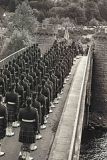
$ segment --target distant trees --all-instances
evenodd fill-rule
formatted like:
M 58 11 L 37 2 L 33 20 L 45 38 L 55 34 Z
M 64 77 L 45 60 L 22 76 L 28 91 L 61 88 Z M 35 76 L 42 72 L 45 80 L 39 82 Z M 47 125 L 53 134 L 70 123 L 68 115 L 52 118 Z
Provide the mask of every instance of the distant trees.
M 9 1 L 8 5 L 9 9 L 10 12 L 14 12 L 16 8 L 16 2 L 18 1 L 14 0 L 9 0 Z
M 57 17 L 60 19 L 61 18 L 70 18 L 70 20 L 74 20 L 76 24 L 88 24 L 91 20 L 95 18 L 96 20 L 101 21 L 107 21 L 107 0 L 87 0 L 83 1 L 77 0 L 63 0 L 55 2 L 56 1 L 48 0 L 28 0 L 29 3 L 31 7 L 34 11 L 34 14 L 37 19 L 40 23 L 46 18 L 51 18 L 51 17 L 58 20 Z M 0 4 L 3 4 L 8 6 L 9 11 L 14 12 L 17 7 L 17 5 L 21 5 L 25 0 L 0 0 Z
M 99 21 L 94 18 L 90 20 L 89 25 L 92 26 L 98 26 L 99 25 Z
M 65 13 L 66 17 L 69 17 L 70 19 L 74 19 L 77 24 L 81 24 L 85 23 L 86 19 L 85 14 L 85 10 L 78 5 L 77 5 L 74 3 L 73 3 L 67 7 L 66 8 L 66 12 Z
M 81 2 L 79 1 L 81 0 L 72 0 L 72 2 L 77 3 Z
M 65 16 L 65 8 L 61 7 L 54 7 L 50 9 L 49 12 L 49 16 L 54 17 L 59 16 L 60 18 Z
M 86 19 L 87 19 L 85 14 L 85 10 L 83 8 L 79 7 L 78 7 L 76 20 L 77 24 L 81 25 L 82 23 L 84 25 L 86 23 Z
M 67 7 L 70 3 L 70 1 L 68 0 L 64 0 L 60 1 L 57 1 L 57 4 L 56 2 L 55 6 L 60 7 Z
M 50 15 L 48 14 L 50 7 L 51 9 L 54 5 L 55 4 L 51 1 L 49 0 L 45 0 L 33 1 L 35 0 L 29 2 L 31 7 L 34 9 L 36 9 L 41 12 L 38 16 L 40 17 L 38 18 L 39 20 L 41 16 L 42 18 L 44 14 L 45 19 L 46 18 Z
M 61 18 L 60 20 L 58 16 L 56 17 L 50 17 L 49 20 L 50 24 L 57 25 L 57 24 L 61 24 Z
M 37 16 L 37 22 L 38 20 L 41 24 L 45 18 L 46 18 L 43 12 L 39 12 Z
M 57 15 L 59 18 L 66 17 L 64 18 L 69 17 L 70 19 L 74 19 L 76 24 L 85 24 L 85 23 L 87 24 L 92 20 L 95 18 L 96 20 L 101 22 L 106 20 L 107 22 L 107 0 L 86 0 L 82 2 L 81 0 L 81 2 L 78 0 L 61 0 L 63 1 L 58 1 L 55 5 L 54 7 L 50 8 L 49 13 L 50 16 L 55 17 Z
M 10 0 L 0 0 L 0 5 L 6 5 L 4 6 L 8 5 L 9 1 Z
M 98 6 L 100 14 L 102 18 L 103 19 L 107 21 L 107 0 L 102 0 L 102 1 L 98 3 Z
M 74 27 L 75 22 L 72 18 L 72 20 L 68 17 L 66 18 L 62 18 L 60 19 L 62 26 L 66 27 L 64 28 L 69 27 Z
M 10 38 L 6 38 L 6 39 L 3 46 L 1 53 L 2 57 L 3 58 L 21 49 L 28 45 L 30 45 L 29 40 L 30 38 L 28 33 L 26 32 L 28 31 L 22 30 L 24 31 L 20 32 L 16 30 L 14 30 Z
M 31 8 L 28 3 L 24 2 L 23 3 L 18 5 L 17 10 L 16 8 L 15 13 L 13 17 L 13 28 L 18 29 L 16 30 L 22 31 L 23 29 L 28 30 L 29 33 L 33 35 L 35 26 L 36 20 L 33 14 L 33 10 Z
M 24 30 L 28 31 L 30 35 L 34 35 L 35 31 L 35 26 L 37 22 L 37 18 L 35 18 L 34 13 L 34 12 L 27 1 L 25 2 L 23 2 L 18 5 L 14 13 L 7 13 L 5 17 L 4 18 L 7 23 L 7 27 L 6 25 L 8 31 L 10 31 L 10 36 L 14 30 L 17 30 L 21 32 L 23 30 Z M 36 10 L 35 13 L 36 15 Z M 38 15 L 38 10 L 37 13 Z
M 98 19 L 96 20 L 101 20 L 100 12 L 99 11 L 98 4 L 95 2 L 91 0 L 92 1 L 86 1 L 85 4 L 85 13 L 87 20 L 88 21 L 89 21 L 94 18 Z
M 7 37 L 4 42 L 3 48 L 2 49 L 1 54 L 5 56 L 5 57 L 18 50 L 28 45 L 32 44 L 36 42 L 35 31 L 37 21 L 33 14 L 33 10 L 31 8 L 28 3 L 24 2 L 20 4 L 19 4 L 15 11 L 15 13 L 10 16 L 10 18 L 7 23 L 7 32 L 5 33 L 5 37 Z
M 2 23 L 3 19 L 3 15 L 5 11 L 5 8 L 4 10 L 1 6 L 0 9 L 0 20 Z
M 58 16 L 59 18 L 68 17 L 75 20 L 75 23 L 80 24 L 82 24 L 87 23 L 91 21 L 91 19 L 95 19 L 94 18 L 99 21 L 107 20 L 107 0 L 87 0 L 83 1 L 77 0 L 67 0 L 57 1 L 57 3 L 54 3 L 54 1 L 48 0 L 30 0 L 30 4 L 33 8 L 38 10 L 39 11 L 39 18 L 41 22 L 41 18 L 40 17 L 45 18 L 50 17 L 54 17 L 54 18 Z

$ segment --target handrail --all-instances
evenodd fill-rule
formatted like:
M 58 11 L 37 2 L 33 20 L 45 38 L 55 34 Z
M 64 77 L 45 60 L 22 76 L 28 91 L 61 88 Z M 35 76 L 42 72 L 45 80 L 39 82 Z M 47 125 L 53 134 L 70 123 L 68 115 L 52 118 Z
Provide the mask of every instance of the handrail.
M 12 61 L 13 57 L 19 56 L 18 55 L 25 51 L 28 47 L 24 47 L 26 48 L 23 48 L 19 50 L 8 56 L 0 61 L 0 67 L 1 67 L 5 66 L 3 65 L 9 62 L 8 61 L 11 59 Z
M 90 57 L 91 52 L 91 48 L 90 46 L 88 53 L 87 65 L 86 65 L 83 77 L 83 79 L 81 87 L 79 99 L 78 103 L 77 112 L 74 124 L 73 136 L 72 137 L 70 148 L 69 153 L 68 160 L 72 160 L 73 156 L 75 143 L 77 130 L 78 126 L 77 128 L 78 124 L 79 116 L 80 112 L 80 108 L 82 100 L 82 98 L 84 87 L 86 77 L 87 71 L 88 63 L 90 63 L 91 55 Z
M 19 52 L 23 51 L 28 48 L 26 47 L 24 48 L 23 48 L 19 50 L 8 56 L 0 61 L 0 63 L 5 60 L 18 53 Z
M 31 46 L 29 44 L 28 46 L 21 49 L 8 56 L 0 61 L 0 67 L 2 67 L 7 63 L 8 63 L 9 60 L 11 59 L 11 60 L 15 57 L 16 57 L 23 52 L 29 47 Z M 44 44 L 39 44 L 39 46 L 42 46 Z M 50 48 L 52 46 L 48 44 Z M 48 47 L 48 49 L 49 49 L 49 48 Z M 43 54 L 43 53 L 42 52 L 42 54 Z

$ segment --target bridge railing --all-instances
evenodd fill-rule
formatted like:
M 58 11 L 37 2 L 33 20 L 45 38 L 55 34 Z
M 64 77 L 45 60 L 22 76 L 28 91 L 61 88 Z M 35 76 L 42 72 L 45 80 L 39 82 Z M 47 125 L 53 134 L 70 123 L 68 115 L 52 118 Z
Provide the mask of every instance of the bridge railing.
M 13 58 L 19 57 L 17 56 L 23 53 L 23 52 L 27 50 L 28 47 L 31 47 L 29 46 L 26 47 L 21 49 L 8 56 L 0 61 L 0 68 L 3 68 L 5 64 L 9 62 L 9 61 L 15 59 Z M 47 38 L 44 38 L 42 43 L 41 43 L 37 41 L 38 45 L 39 43 L 39 47 L 41 50 L 41 54 L 43 54 L 48 50 L 50 49 L 54 41 L 54 40 L 53 36 L 48 37 L 49 41 L 48 39 L 48 43 L 46 39 Z M 50 40 L 50 37 L 52 37 L 52 40 Z
M 77 113 L 76 115 L 74 127 L 73 134 L 70 147 L 69 153 L 68 160 L 79 160 L 80 148 L 81 143 L 82 129 L 84 119 L 83 116 L 84 118 L 85 106 L 85 100 L 86 94 L 87 84 L 89 77 L 90 67 L 92 64 L 93 55 L 92 54 L 92 47 L 93 47 L 92 45 L 89 49 L 88 54 L 87 63 L 84 74 L 82 83 L 81 88 L 80 95 L 78 103 Z
M 17 51 L 10 55 L 0 61 L 0 68 L 3 68 L 5 64 L 9 62 L 9 61 L 15 59 L 13 58 L 19 57 L 17 56 L 21 54 L 25 51 L 27 51 L 25 50 L 29 47 L 24 47 L 26 48 L 22 48 L 22 49 Z

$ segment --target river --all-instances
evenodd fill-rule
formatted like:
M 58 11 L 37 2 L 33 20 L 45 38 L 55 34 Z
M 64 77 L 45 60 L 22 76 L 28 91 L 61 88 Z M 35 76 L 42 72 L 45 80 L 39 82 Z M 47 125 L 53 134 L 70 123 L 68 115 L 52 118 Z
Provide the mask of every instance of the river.
M 82 137 L 81 151 L 80 156 L 80 160 L 107 160 L 107 130 L 106 132 L 101 130 L 89 130 L 85 131 Z

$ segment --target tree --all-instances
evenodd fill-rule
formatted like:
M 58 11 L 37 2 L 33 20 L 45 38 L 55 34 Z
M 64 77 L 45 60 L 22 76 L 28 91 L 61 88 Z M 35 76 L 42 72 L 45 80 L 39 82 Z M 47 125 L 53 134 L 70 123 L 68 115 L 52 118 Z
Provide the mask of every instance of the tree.
M 94 18 L 98 19 L 96 20 L 101 20 L 101 18 L 98 6 L 96 2 L 92 1 L 86 1 L 85 6 L 85 12 L 87 19 L 87 21 L 89 21 Z
M 54 5 L 57 7 L 67 7 L 70 3 L 70 1 L 68 0 L 63 0 L 61 1 L 56 1 L 58 2 Z
M 2 51 L 3 56 L 5 56 L 5 57 L 18 50 L 28 45 L 29 44 L 35 43 L 36 39 L 35 35 L 36 27 L 37 21 L 34 16 L 33 13 L 33 11 L 28 4 L 29 3 L 23 2 L 16 8 L 15 13 L 12 13 L 12 15 L 10 17 L 6 16 L 7 20 L 7 32 L 5 33 L 5 37 L 8 37 L 8 39 L 5 39 Z
M 36 19 L 40 13 L 41 12 L 36 9 L 33 9 L 33 13 L 35 17 Z
M 16 1 L 14 0 L 10 0 L 9 3 L 8 7 L 9 5 L 9 10 L 10 12 L 14 12 L 16 8 Z
M 79 3 L 80 0 L 72 0 L 73 3 Z
M 0 0 L 0 5 L 4 5 L 7 6 L 9 2 L 9 0 Z
M 107 1 L 105 0 L 103 0 L 98 3 L 98 7 L 100 12 L 100 14 L 103 19 L 107 21 Z
M 97 20 L 94 18 L 90 20 L 89 25 L 90 26 L 98 26 L 99 24 L 98 20 Z
M 69 17 L 65 18 L 61 18 L 61 20 L 62 26 L 67 27 L 74 25 L 73 24 L 70 19 Z
M 54 4 L 52 1 L 48 0 L 40 0 L 38 1 L 31 1 L 30 4 L 31 7 L 37 9 L 37 10 L 42 12 L 45 16 L 45 19 L 48 15 L 48 12 L 50 8 L 51 8 L 55 5 Z
M 33 41 L 30 41 L 31 38 L 26 30 L 22 30 L 20 33 L 18 30 L 14 30 L 14 31 L 11 37 L 6 39 L 5 41 L 1 52 L 2 58 L 4 58 L 9 55 L 27 46 L 33 43 L 31 42 Z
M 42 22 L 45 18 L 45 16 L 43 12 L 39 12 L 37 18 L 37 22 L 38 20 L 41 24 Z
M 1 6 L 0 9 L 0 20 L 2 23 L 3 19 L 3 15 L 5 11 L 5 8 L 4 10 Z
M 33 14 L 33 10 L 31 8 L 28 3 L 24 2 L 23 3 L 18 5 L 17 10 L 16 8 L 15 13 L 13 17 L 13 28 L 18 29 L 16 30 L 22 31 L 24 29 L 28 31 L 29 33 L 33 35 L 35 32 L 34 28 L 35 28 L 36 19 L 35 18 Z
M 70 19 L 74 19 L 77 24 L 81 24 L 85 23 L 86 19 L 85 14 L 85 10 L 78 5 L 77 5 L 74 3 L 72 3 L 72 4 L 68 6 L 65 10 L 66 12 L 65 11 L 65 16 L 69 17 Z
M 50 17 L 49 19 L 49 23 L 54 25 L 61 24 L 61 19 L 58 18 L 58 16 L 56 17 Z
M 56 17 L 56 15 L 60 17 L 61 18 L 62 16 L 63 18 L 65 14 L 63 13 L 65 13 L 65 9 L 62 7 L 54 7 L 50 9 L 49 12 L 49 14 L 52 18 L 52 16 L 55 17 Z
M 80 24 L 85 24 L 86 22 L 85 10 L 83 8 L 79 7 L 78 6 L 77 13 L 77 17 L 76 18 L 77 24 L 82 25 Z

